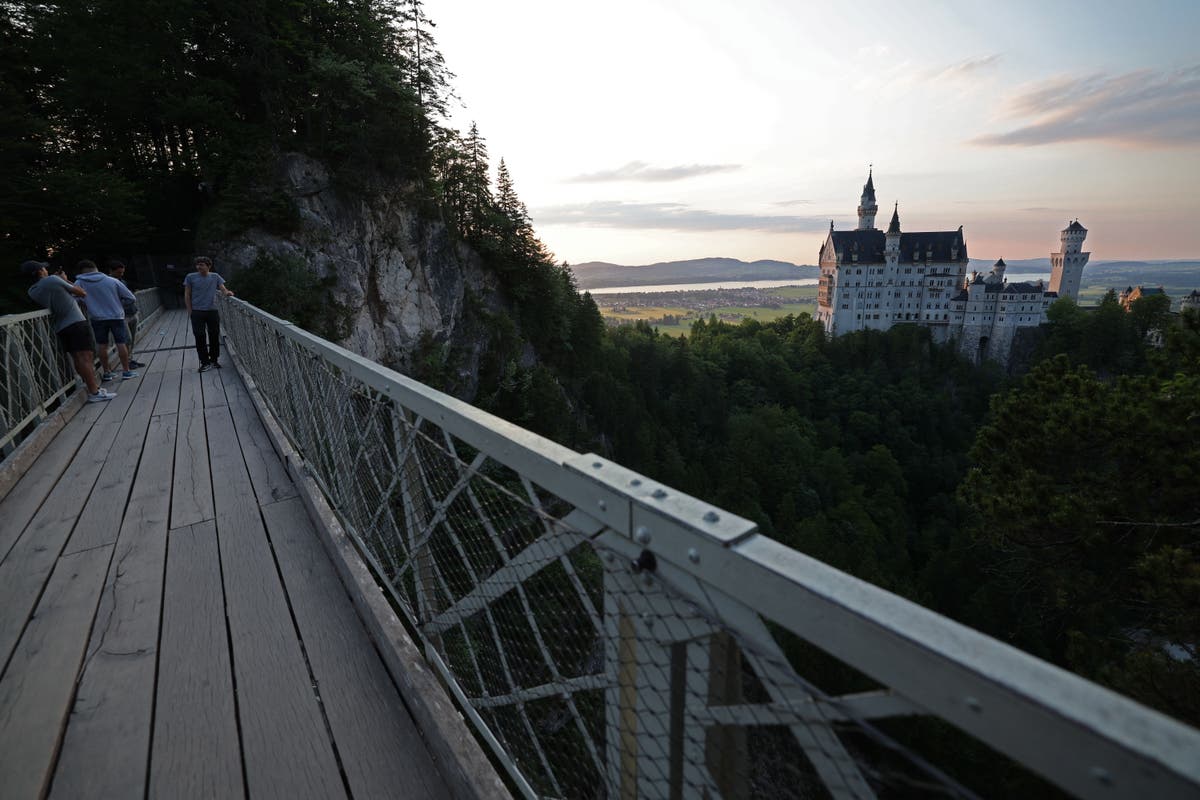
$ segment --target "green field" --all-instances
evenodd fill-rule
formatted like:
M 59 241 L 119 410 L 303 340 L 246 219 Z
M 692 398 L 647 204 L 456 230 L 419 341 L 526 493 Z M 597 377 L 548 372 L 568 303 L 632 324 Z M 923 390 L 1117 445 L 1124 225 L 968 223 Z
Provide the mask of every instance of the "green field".
M 685 316 L 692 312 L 682 307 L 668 307 L 646 306 L 644 307 L 632 307 L 619 311 L 609 308 L 601 308 L 602 314 L 607 317 L 624 320 L 635 321 L 641 319 L 656 319 L 668 315 Z
M 785 302 L 779 308 L 732 306 L 701 310 L 694 310 L 678 306 L 633 306 L 615 310 L 610 307 L 601 307 L 602 314 L 607 318 L 631 322 L 639 320 L 657 320 L 666 315 L 673 315 L 682 319 L 679 324 L 672 325 L 654 324 L 661 333 L 677 336 L 687 336 L 695 320 L 713 315 L 725 320 L 751 318 L 762 321 L 771 321 L 788 315 L 815 314 L 817 286 L 796 286 L 770 289 L 766 294 Z

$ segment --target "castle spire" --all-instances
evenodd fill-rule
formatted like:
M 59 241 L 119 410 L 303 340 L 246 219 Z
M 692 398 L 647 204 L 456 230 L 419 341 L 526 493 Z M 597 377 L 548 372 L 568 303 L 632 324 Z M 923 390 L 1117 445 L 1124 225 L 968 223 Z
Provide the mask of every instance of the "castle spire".
M 895 206 L 893 216 L 886 234 L 900 234 L 900 223 L 898 215 L 898 200 Z
M 875 218 L 878 209 L 873 182 L 873 164 L 869 168 L 868 182 L 864 185 L 859 207 L 857 211 L 859 219 L 858 230 L 873 230 Z

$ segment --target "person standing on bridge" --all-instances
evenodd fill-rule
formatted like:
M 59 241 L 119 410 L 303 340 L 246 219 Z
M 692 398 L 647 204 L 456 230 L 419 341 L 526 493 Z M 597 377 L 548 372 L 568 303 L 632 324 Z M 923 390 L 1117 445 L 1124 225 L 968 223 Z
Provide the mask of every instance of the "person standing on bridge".
M 136 302 L 136 298 L 124 284 L 114 278 L 99 272 L 97 265 L 89 260 L 82 260 L 77 265 L 78 272 L 75 285 L 87 292 L 84 300 L 96 339 L 101 364 L 104 370 L 102 381 L 111 380 L 114 376 L 109 369 L 108 343 L 110 335 L 115 343 L 122 370 L 122 380 L 138 377 L 138 373 L 131 369 L 126 332 L 124 301 Z
M 235 294 L 228 289 L 220 275 L 213 272 L 211 258 L 199 255 L 194 261 L 196 271 L 188 274 L 184 280 L 184 301 L 191 321 L 201 373 L 213 368 L 220 368 L 219 357 L 220 321 L 216 305 L 217 293 L 227 297 Z
M 75 299 L 86 297 L 86 291 L 71 284 L 57 275 L 49 275 L 49 263 L 26 261 L 21 266 L 22 272 L 34 279 L 35 283 L 28 291 L 29 296 L 40 305 L 49 310 L 52 325 L 65 352 L 70 354 L 76 372 L 85 385 L 88 393 L 87 402 L 91 403 L 107 401 L 117 396 L 101 387 L 94 370 L 95 345 L 91 328 Z
M 130 356 L 129 361 L 130 367 L 136 369 L 145 365 L 138 361 L 133 356 L 134 338 L 137 330 L 138 314 L 138 306 L 136 300 L 131 301 L 123 298 L 122 302 L 125 314 L 126 333 Z M 119 260 L 114 259 L 107 262 L 106 266 L 109 275 L 128 287 L 128 283 L 125 279 L 126 265 Z

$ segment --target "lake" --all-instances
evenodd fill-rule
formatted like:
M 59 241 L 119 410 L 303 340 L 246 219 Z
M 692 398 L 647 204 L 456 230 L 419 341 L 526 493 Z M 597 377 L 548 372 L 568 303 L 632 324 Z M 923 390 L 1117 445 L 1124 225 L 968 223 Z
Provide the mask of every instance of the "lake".
M 818 279 L 804 279 L 740 281 L 735 280 L 698 283 L 655 285 L 643 285 L 595 288 L 586 290 L 594 295 L 627 293 L 635 294 L 745 288 L 775 288 L 787 286 L 808 286 L 817 285 Z
M 816 278 L 802 279 L 738 281 L 734 280 L 697 283 L 654 285 L 643 285 L 595 288 L 586 290 L 595 295 L 620 294 L 641 294 L 707 290 L 747 288 L 760 288 L 764 289 L 791 286 L 813 286 L 819 284 Z M 1035 281 L 1040 278 L 1049 281 L 1049 273 L 1031 273 L 1009 272 L 1007 276 L 1011 282 Z

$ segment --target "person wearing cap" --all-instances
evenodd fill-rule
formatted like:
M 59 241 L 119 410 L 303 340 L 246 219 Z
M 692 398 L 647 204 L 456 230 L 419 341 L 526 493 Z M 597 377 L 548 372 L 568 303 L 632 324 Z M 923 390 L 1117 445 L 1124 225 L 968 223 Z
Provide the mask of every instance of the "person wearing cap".
M 129 366 L 135 369 L 146 366 L 134 358 L 133 354 L 134 338 L 137 330 L 138 314 L 137 302 L 122 298 L 122 302 L 125 314 L 126 334 L 129 352 Z M 123 262 L 114 259 L 107 262 L 106 268 L 109 275 L 123 284 L 128 285 L 124 278 L 126 266 Z
M 197 256 L 194 261 L 196 271 L 188 274 L 184 280 L 184 300 L 192 325 L 196 348 L 200 363 L 199 372 L 205 372 L 213 368 L 220 368 L 219 351 L 220 321 L 216 305 L 217 293 L 227 297 L 235 294 L 228 289 L 220 275 L 211 271 L 212 267 L 211 259 L 206 256 Z
M 139 374 L 131 369 L 125 322 L 124 300 L 136 302 L 136 298 L 124 284 L 114 278 L 99 272 L 96 264 L 88 259 L 77 263 L 76 287 L 84 289 L 87 293 L 84 300 L 99 349 L 100 360 L 104 370 L 102 381 L 112 380 L 115 376 L 110 372 L 107 348 L 110 335 L 115 343 L 122 368 L 122 379 L 136 378 Z
M 57 275 L 50 275 L 48 262 L 26 261 L 21 266 L 22 272 L 35 280 L 28 292 L 29 296 L 38 304 L 49 310 L 52 325 L 64 350 L 71 356 L 75 370 L 87 389 L 87 403 L 101 402 L 113 399 L 117 395 L 101 388 L 93 367 L 95 346 L 91 328 L 75 300 L 76 297 L 86 297 L 86 291 L 72 285 Z

